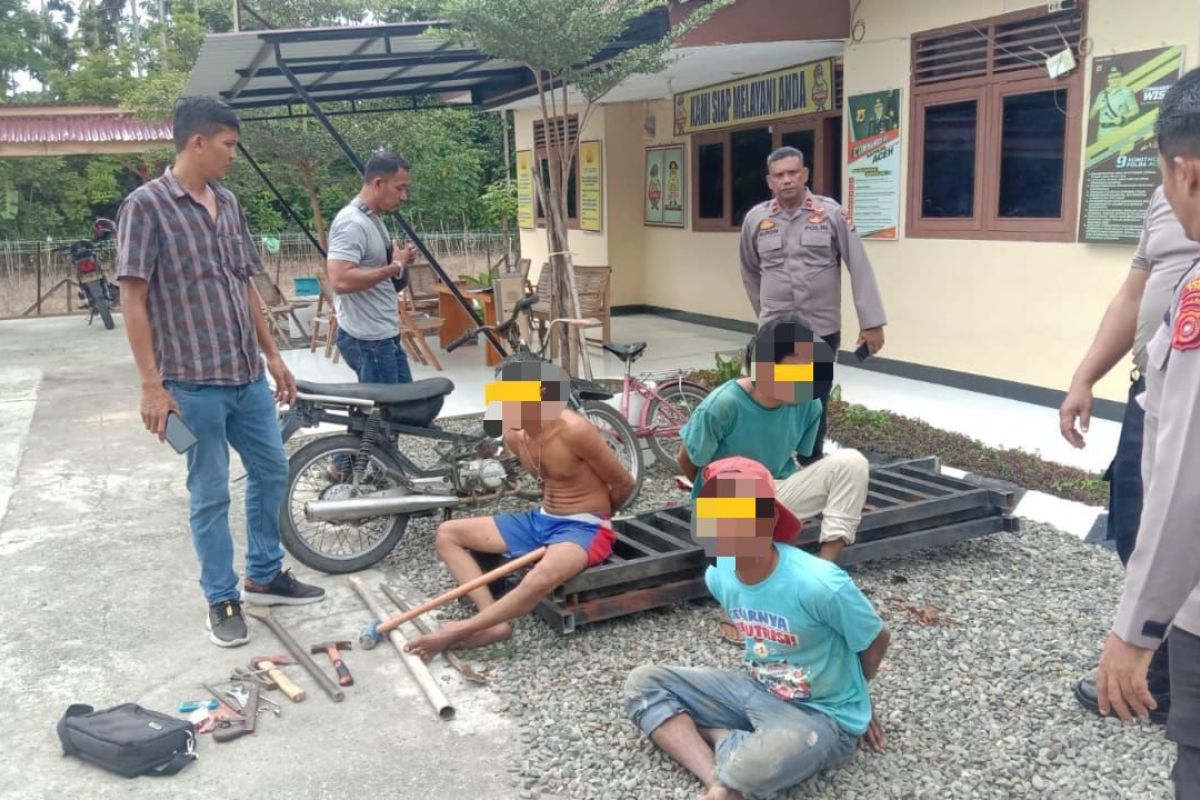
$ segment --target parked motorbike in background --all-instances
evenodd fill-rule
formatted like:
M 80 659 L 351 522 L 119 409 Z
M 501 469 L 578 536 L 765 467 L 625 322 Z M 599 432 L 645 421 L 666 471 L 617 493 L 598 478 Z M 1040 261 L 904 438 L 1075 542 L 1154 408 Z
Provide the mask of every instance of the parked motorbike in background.
M 98 218 L 91 227 L 91 238 L 78 240 L 55 247 L 53 252 L 69 252 L 75 268 L 75 278 L 80 286 L 78 294 L 80 301 L 86 304 L 89 310 L 89 326 L 96 316 L 100 317 L 107 331 L 115 328 L 111 310 L 119 305 L 119 287 L 106 278 L 96 251 L 97 244 L 110 238 L 116 233 L 115 223 L 108 219 Z

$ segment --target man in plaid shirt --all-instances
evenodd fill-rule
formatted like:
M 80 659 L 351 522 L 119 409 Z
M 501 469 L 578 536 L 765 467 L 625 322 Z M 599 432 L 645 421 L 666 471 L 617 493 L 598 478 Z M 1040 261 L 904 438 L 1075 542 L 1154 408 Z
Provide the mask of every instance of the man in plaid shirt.
M 124 202 L 118 216 L 117 274 L 121 284 L 124 321 L 141 381 L 141 417 L 147 429 L 164 439 L 169 414 L 177 414 L 198 440 L 187 452 L 191 534 L 200 565 L 200 582 L 209 606 L 207 622 L 211 641 L 224 648 L 245 644 L 249 638 L 240 603 L 297 604 L 323 600 L 325 590 L 301 583 L 283 569 L 278 517 L 286 489 L 288 468 L 276 417 L 275 399 L 291 402 L 296 394 L 295 381 L 272 338 L 251 278 L 263 267 L 236 196 L 216 183 L 228 173 L 236 155 L 240 124 L 231 108 L 211 98 L 184 98 L 177 104 L 172 128 L 177 152 L 175 163 L 160 177 L 138 188 Z M 229 520 L 229 444 L 239 453 L 248 476 L 246 491 L 247 546 L 245 592 L 239 592 Z M 273 399 L 264 372 L 263 356 L 277 388 Z

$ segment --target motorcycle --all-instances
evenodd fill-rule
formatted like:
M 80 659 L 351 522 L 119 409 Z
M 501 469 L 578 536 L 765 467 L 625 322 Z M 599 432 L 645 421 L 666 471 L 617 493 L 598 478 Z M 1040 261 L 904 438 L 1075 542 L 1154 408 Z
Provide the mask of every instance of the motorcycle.
M 58 246 L 52 252 L 69 252 L 75 268 L 76 278 L 80 286 L 78 296 L 81 302 L 86 304 L 89 310 L 88 324 L 91 325 L 95 317 L 99 315 L 107 331 L 115 328 L 111 310 L 119 305 L 119 287 L 106 278 L 96 251 L 97 244 L 110 238 L 116 233 L 116 225 L 110 220 L 100 217 L 91 226 L 91 239 L 83 239 Z
M 324 384 L 297 380 L 298 398 L 279 418 L 285 443 L 300 429 L 326 423 L 342 428 L 345 432 L 313 439 L 290 456 L 287 492 L 281 514 L 281 538 L 286 549 L 304 565 L 329 573 L 351 573 L 370 567 L 390 553 L 405 534 L 411 517 L 494 503 L 509 495 L 535 502 L 542 496 L 537 484 L 500 440 L 483 433 L 457 433 L 433 424 L 454 384 L 448 378 L 436 377 L 405 384 Z M 617 410 L 601 402 L 613 395 L 590 381 L 574 379 L 568 405 L 592 421 L 635 478 L 636 489 L 625 505 L 634 502 L 644 477 L 639 443 L 631 426 Z M 508 320 L 499 325 L 473 328 L 446 348 L 451 351 L 487 329 L 507 338 L 512 352 L 497 368 L 497 373 L 512 360 L 543 359 L 548 336 L 536 354 L 522 341 L 517 319 L 539 301 L 533 294 L 519 301 Z M 399 435 L 434 441 L 437 460 L 431 467 L 418 465 L 396 446 Z M 583 325 L 583 320 L 556 319 L 548 326 L 551 333 L 556 325 Z

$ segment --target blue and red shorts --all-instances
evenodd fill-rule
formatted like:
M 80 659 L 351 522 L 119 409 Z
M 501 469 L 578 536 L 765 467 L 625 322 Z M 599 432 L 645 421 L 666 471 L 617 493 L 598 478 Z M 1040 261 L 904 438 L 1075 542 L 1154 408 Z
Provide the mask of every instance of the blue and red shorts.
M 612 552 L 614 535 L 609 519 L 598 515 L 586 513 L 562 516 L 550 514 L 541 509 L 518 513 L 498 515 L 493 519 L 508 548 L 506 557 L 515 558 L 526 554 L 542 546 L 566 542 L 574 543 L 582 548 L 588 556 L 588 566 L 593 566 L 607 560 Z

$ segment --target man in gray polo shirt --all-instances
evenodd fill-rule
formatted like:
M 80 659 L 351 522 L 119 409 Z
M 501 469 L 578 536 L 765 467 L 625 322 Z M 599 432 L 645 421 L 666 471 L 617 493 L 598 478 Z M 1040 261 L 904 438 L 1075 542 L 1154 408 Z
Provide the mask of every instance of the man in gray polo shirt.
M 1134 366 L 1116 453 L 1106 475 L 1111 487 L 1107 522 L 1108 538 L 1113 539 L 1123 564 L 1128 562 L 1136 541 L 1143 502 L 1142 462 L 1144 411 L 1135 398 L 1144 392 L 1148 342 L 1161 325 L 1178 281 L 1200 253 L 1200 246 L 1189 240 L 1160 187 L 1153 193 L 1145 218 L 1142 234 L 1126 279 L 1109 305 L 1092 345 L 1076 371 L 1060 411 L 1060 433 L 1075 447 L 1083 448 L 1093 405 L 1092 387 L 1132 349 Z M 1157 722 L 1165 721 L 1169 704 L 1169 683 L 1167 648 L 1165 641 L 1151 665 L 1149 683 L 1159 705 L 1152 717 Z M 1099 708 L 1095 685 L 1090 679 L 1076 684 L 1076 696 L 1086 708 L 1098 712 Z
M 356 373 L 361 383 L 411 383 L 412 376 L 406 354 L 400 343 L 397 293 L 407 282 L 406 268 L 414 262 L 417 250 L 411 242 L 401 249 L 391 241 L 381 215 L 396 211 L 408 198 L 410 163 L 400 155 L 378 150 L 365 166 L 362 188 L 357 196 L 338 213 L 330 228 L 327 267 L 334 298 L 338 324 L 337 346 L 346 362 Z

